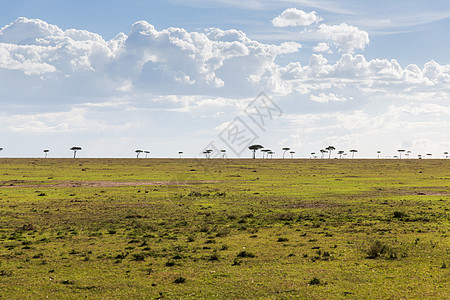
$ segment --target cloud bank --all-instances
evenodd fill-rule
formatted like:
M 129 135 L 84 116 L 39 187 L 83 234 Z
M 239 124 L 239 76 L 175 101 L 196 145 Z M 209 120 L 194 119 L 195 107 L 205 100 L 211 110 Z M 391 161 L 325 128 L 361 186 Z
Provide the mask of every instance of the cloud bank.
M 289 41 L 277 45 L 265 43 L 249 38 L 242 30 L 212 28 L 199 32 L 191 32 L 181 28 L 157 29 L 145 20 L 134 23 L 128 33 L 118 33 L 112 40 L 104 40 L 99 34 L 77 29 L 64 29 L 37 19 L 20 18 L 0 29 L 0 79 L 4 84 L 0 85 L 3 131 L 16 132 L 37 132 L 47 134 L 58 132 L 84 132 L 88 130 L 126 132 L 136 127 L 157 126 L 147 116 L 163 111 L 165 117 L 182 112 L 194 118 L 207 118 L 213 135 L 220 124 L 229 121 L 239 114 L 244 103 L 263 90 L 285 105 L 289 111 L 279 129 L 288 127 L 293 130 L 301 126 L 304 137 L 296 142 L 298 147 L 315 146 L 320 143 L 340 143 L 349 146 L 357 140 L 365 140 L 364 134 L 381 135 L 394 128 L 404 137 L 395 136 L 409 145 L 441 145 L 444 140 L 450 140 L 448 101 L 450 97 L 450 66 L 431 61 L 422 66 L 414 65 L 402 66 L 394 59 L 377 58 L 368 59 L 363 55 L 354 53 L 364 50 L 369 43 L 368 33 L 348 24 L 333 25 L 321 24 L 312 29 L 318 41 L 314 51 L 306 62 L 295 60 L 296 56 L 304 51 L 301 44 Z M 291 8 L 273 20 L 275 26 L 307 26 L 322 21 L 315 12 L 307 13 Z M 333 49 L 340 53 L 338 60 L 330 61 L 327 56 Z M 21 112 L 19 106 L 35 107 L 35 112 Z M 64 105 L 59 111 L 49 111 L 53 105 Z M 203 131 L 191 128 L 196 134 L 201 135 Z M 304 115 L 310 116 L 310 121 L 305 121 Z

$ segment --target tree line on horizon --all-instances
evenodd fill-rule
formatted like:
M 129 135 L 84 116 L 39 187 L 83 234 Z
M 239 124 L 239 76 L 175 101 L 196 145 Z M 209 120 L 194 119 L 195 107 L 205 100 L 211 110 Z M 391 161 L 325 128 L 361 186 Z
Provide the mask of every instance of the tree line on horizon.
M 248 147 L 248 148 L 252 153 L 252 159 L 256 159 L 256 153 L 259 149 L 262 153 L 262 158 L 265 159 L 272 158 L 275 153 L 272 149 L 264 149 L 263 145 L 255 144 Z M 331 159 L 332 152 L 337 149 L 333 146 L 329 146 L 323 149 L 320 149 L 320 159 L 323 159 L 328 153 L 328 159 Z M 402 154 L 408 158 L 411 158 L 412 151 L 408 150 L 400 149 L 396 151 L 400 154 L 392 157 L 392 158 L 397 159 L 402 159 Z M 292 160 L 294 157 L 295 151 L 292 151 L 290 147 L 284 147 L 280 149 L 283 151 L 282 156 L 283 160 L 288 150 Z M 151 151 L 138 149 L 135 150 L 136 158 L 139 158 L 140 154 L 144 153 L 146 159 Z M 78 146 L 73 146 L 69 150 L 73 151 L 73 158 L 75 158 L 78 151 L 82 150 L 82 148 Z M 201 153 L 205 155 L 205 158 L 209 159 L 214 150 L 210 149 L 206 149 Z M 336 152 L 339 156 L 339 159 L 345 158 L 348 154 L 343 150 L 339 150 Z M 220 154 L 215 157 L 217 158 L 226 158 L 226 152 L 228 152 L 224 149 L 219 150 Z M 418 153 L 417 158 L 421 159 L 425 157 L 432 158 L 432 154 L 428 153 L 424 156 Z M 348 151 L 351 153 L 351 158 L 353 159 L 358 150 L 352 149 Z M 315 152 L 311 152 L 310 158 L 316 159 L 319 158 L 318 154 Z M 44 149 L 44 158 L 47 158 L 50 151 L 49 149 Z M 447 160 L 449 157 L 449 151 L 442 152 Z M 380 150 L 376 151 L 378 160 L 380 158 L 381 152 Z M 178 151 L 178 157 L 182 158 L 183 151 Z M 4 148 L 0 147 L 0 151 L 4 150 Z

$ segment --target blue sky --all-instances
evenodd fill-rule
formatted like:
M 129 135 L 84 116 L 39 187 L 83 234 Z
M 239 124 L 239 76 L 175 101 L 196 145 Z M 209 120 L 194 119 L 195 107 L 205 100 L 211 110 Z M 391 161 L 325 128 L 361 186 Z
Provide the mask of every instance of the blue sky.
M 450 63 L 448 31 L 450 27 L 450 3 L 446 1 L 234 1 L 217 0 L 207 1 L 26 1 L 18 0 L 4 2 L 0 11 L 0 138 L 1 156 L 43 156 L 42 149 L 49 149 L 52 157 L 69 157 L 72 145 L 84 147 L 78 155 L 88 157 L 133 157 L 135 149 L 149 150 L 154 157 L 176 157 L 179 150 L 189 157 L 195 157 L 212 142 L 219 149 L 227 149 L 230 156 L 246 156 L 222 134 L 234 126 L 233 120 L 242 120 L 258 136 L 254 141 L 274 150 L 280 156 L 282 147 L 292 147 L 298 157 L 307 157 L 330 144 L 343 151 L 357 148 L 361 157 L 374 157 L 377 149 L 385 156 L 395 156 L 397 149 L 411 150 L 412 155 L 431 153 L 437 158 L 450 149 Z M 258 127 L 244 111 L 261 92 L 265 92 L 284 113 L 267 121 L 264 128 Z

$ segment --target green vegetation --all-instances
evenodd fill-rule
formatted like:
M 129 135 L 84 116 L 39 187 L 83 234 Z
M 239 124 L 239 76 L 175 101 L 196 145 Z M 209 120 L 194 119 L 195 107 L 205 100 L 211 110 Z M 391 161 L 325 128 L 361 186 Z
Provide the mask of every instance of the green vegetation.
M 329 299 L 348 297 L 359 299 L 396 299 L 400 298 L 443 299 L 448 297 L 450 208 L 450 160 L 314 160 L 144 159 L 44 159 L 0 159 L 0 295 L 6 299 L 44 298 L 48 297 L 69 299 L 90 298 L 137 298 L 196 299 L 200 298 L 239 299 L 259 298 L 280 299 L 298 298 Z

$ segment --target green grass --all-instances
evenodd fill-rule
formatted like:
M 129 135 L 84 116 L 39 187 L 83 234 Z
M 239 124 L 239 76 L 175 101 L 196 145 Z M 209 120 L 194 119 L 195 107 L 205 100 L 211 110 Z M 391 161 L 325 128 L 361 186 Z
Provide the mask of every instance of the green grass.
M 77 299 L 82 297 L 109 299 L 137 298 L 196 299 L 200 298 L 241 299 L 337 299 L 347 297 L 355 299 L 385 299 L 390 298 L 445 299 L 449 296 L 450 160 L 259 160 L 123 159 L 0 159 L 0 299 L 49 298 Z

